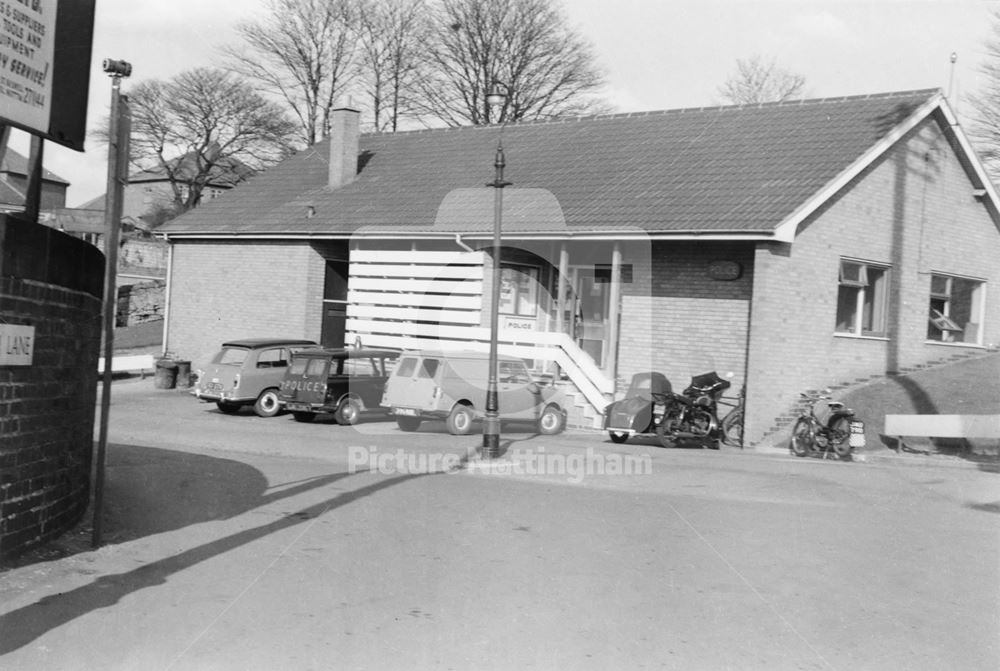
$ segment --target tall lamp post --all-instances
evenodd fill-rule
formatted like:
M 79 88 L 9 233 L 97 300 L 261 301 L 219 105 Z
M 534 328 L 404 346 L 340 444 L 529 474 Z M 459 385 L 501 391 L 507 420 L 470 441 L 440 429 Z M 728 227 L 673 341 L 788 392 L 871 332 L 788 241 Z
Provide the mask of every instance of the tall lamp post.
M 505 159 L 502 144 L 502 126 L 501 134 L 498 140 L 494 163 L 495 179 L 486 186 L 494 188 L 494 213 L 492 251 L 493 262 L 490 331 L 489 364 L 485 414 L 483 431 L 482 456 L 485 460 L 498 457 L 500 452 L 500 427 L 497 373 L 498 361 L 499 308 L 501 281 L 501 240 L 503 189 L 511 183 L 504 181 Z M 500 115 L 506 99 L 508 86 L 495 81 L 493 86 L 486 98 L 488 106 Z

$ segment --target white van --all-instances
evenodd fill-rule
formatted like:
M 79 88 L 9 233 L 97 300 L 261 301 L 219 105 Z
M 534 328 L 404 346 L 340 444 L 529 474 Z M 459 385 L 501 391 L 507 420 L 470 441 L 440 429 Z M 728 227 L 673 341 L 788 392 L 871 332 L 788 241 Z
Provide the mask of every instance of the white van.
M 448 352 L 427 350 L 403 353 L 387 382 L 382 405 L 388 407 L 402 431 L 416 431 L 424 419 L 445 419 L 450 434 L 463 435 L 471 431 L 473 423 L 484 417 L 489 364 L 488 354 L 480 352 Z M 538 432 L 547 435 L 559 433 L 565 426 L 565 398 L 561 391 L 534 380 L 523 360 L 507 356 L 498 356 L 498 375 L 497 382 L 500 418 L 504 421 L 529 421 L 536 424 Z

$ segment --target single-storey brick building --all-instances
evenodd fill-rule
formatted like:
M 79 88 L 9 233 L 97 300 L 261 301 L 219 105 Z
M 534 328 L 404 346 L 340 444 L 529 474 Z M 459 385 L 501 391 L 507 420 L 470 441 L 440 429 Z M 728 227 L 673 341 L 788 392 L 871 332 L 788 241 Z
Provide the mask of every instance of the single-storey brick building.
M 940 91 L 928 90 L 753 106 L 677 110 L 509 125 L 361 135 L 355 110 L 338 110 L 332 136 L 160 229 L 171 245 L 165 349 L 195 360 L 229 337 L 283 335 L 380 346 L 486 348 L 489 337 L 491 244 L 496 189 L 491 188 L 497 142 L 502 141 L 509 187 L 502 189 L 501 350 L 529 359 L 539 372 L 549 372 L 576 397 L 575 422 L 589 424 L 636 371 L 661 370 L 681 388 L 694 373 L 733 371 L 747 392 L 746 439 L 751 446 L 776 436 L 802 390 L 834 385 L 994 347 L 1000 340 L 1000 217 L 996 193 Z

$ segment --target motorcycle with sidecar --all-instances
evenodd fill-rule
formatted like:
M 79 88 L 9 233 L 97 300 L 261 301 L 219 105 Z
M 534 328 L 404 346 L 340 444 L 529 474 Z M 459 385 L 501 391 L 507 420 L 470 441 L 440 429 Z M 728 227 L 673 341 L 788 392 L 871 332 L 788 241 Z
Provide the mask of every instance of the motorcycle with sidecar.
M 674 393 L 668 379 L 662 373 L 644 372 L 635 374 L 624 399 L 608 405 L 604 412 L 603 425 L 613 443 L 623 443 L 635 434 L 655 434 L 663 447 L 673 447 L 679 442 L 696 441 L 703 447 L 718 449 L 723 438 L 717 412 L 718 400 L 731 383 L 714 372 L 693 376 L 689 386 L 680 394 Z

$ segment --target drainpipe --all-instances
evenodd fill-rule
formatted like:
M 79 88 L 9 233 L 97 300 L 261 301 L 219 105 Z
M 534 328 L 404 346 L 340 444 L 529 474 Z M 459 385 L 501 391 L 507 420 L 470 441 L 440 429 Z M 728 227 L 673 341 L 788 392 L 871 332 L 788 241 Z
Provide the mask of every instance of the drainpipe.
M 164 320 L 161 351 L 161 357 L 165 357 L 168 350 L 169 325 L 171 300 L 173 255 L 174 251 L 173 243 L 169 243 L 169 236 L 165 234 L 164 239 L 168 245 L 168 253 L 166 273 L 166 277 L 164 315 Z
M 456 244 L 466 251 L 471 253 L 476 251 L 465 243 L 462 239 L 460 234 L 455 234 L 455 240 Z

